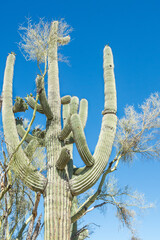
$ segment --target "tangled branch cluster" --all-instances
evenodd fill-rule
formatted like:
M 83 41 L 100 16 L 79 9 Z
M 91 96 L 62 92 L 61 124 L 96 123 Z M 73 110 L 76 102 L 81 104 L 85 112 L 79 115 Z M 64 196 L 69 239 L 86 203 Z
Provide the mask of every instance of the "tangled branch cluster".
M 126 226 L 131 232 L 134 237 L 133 239 L 139 239 L 135 237 L 136 236 L 136 232 L 134 228 L 134 224 L 136 216 L 136 211 L 137 209 L 141 210 L 141 211 L 146 209 L 151 208 L 155 205 L 151 204 L 146 204 L 144 194 L 142 194 L 136 191 L 132 192 L 127 185 L 123 188 L 118 187 L 118 183 L 117 179 L 113 176 L 108 179 L 108 181 L 103 186 L 102 191 L 99 195 L 97 199 L 97 200 L 102 201 L 107 204 L 112 204 L 115 208 L 116 206 L 116 215 L 122 224 Z
M 49 41 L 50 27 L 50 23 L 41 18 L 37 24 L 32 24 L 32 20 L 30 18 L 28 19 L 27 20 L 27 26 L 21 25 L 19 27 L 19 33 L 21 37 L 21 40 L 18 45 L 22 53 L 26 60 L 30 60 L 37 61 L 41 63 L 45 62 L 48 56 L 48 51 L 50 40 Z M 59 22 L 58 31 L 58 37 L 64 37 L 68 35 L 72 30 L 68 24 L 63 20 L 65 19 L 61 19 Z M 60 59 L 62 59 L 62 57 L 60 54 Z
M 146 157 L 151 157 L 158 158 L 160 154 L 160 141 L 158 132 L 160 128 L 160 97 L 158 93 L 155 93 L 150 96 L 140 107 L 139 105 L 140 112 L 136 111 L 133 106 L 125 107 L 125 116 L 119 120 L 115 143 L 117 150 L 122 156 L 122 160 L 127 161 L 131 161 L 135 155 L 135 153 L 140 153 Z

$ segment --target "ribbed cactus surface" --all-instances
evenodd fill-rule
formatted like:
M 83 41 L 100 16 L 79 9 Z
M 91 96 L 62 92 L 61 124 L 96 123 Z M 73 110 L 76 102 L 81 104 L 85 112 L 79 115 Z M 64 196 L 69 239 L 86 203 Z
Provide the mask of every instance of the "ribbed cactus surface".
M 51 25 L 49 40 L 48 63 L 48 95 L 46 94 L 44 86 L 44 76 L 38 75 L 36 79 L 37 91 L 39 98 L 39 103 L 31 96 L 26 96 L 26 101 L 31 108 L 42 114 L 45 114 L 47 120 L 45 134 L 37 136 L 30 133 L 27 134 L 22 124 L 21 120 L 15 120 L 12 104 L 12 86 L 15 58 L 14 54 L 9 54 L 6 65 L 3 88 L 3 123 L 5 139 L 10 159 L 10 163 L 9 167 L 14 170 L 16 175 L 29 187 L 34 191 L 42 193 L 44 197 L 45 214 L 44 219 L 45 229 L 44 240 L 69 240 L 76 228 L 76 224 L 71 226 L 71 211 L 71 207 L 75 206 L 75 196 L 84 192 L 93 186 L 98 180 L 107 166 L 111 152 L 116 130 L 117 117 L 116 116 L 117 108 L 113 56 L 110 46 L 105 46 L 103 56 L 104 82 L 104 91 L 105 101 L 102 119 L 102 123 L 98 142 L 93 155 L 90 152 L 85 135 L 84 129 L 86 125 L 88 113 L 88 103 L 86 99 L 81 99 L 80 104 L 77 97 L 68 95 L 61 98 L 60 95 L 58 61 L 58 56 L 57 54 L 58 46 L 67 44 L 70 40 L 70 36 L 59 36 L 59 25 L 58 21 L 54 21 Z M 45 177 L 31 165 L 31 159 L 38 146 L 45 146 L 47 153 L 47 177 Z M 85 166 L 79 169 L 74 166 L 73 152 L 73 143 L 74 143 Z M 19 138 L 25 138 L 27 145 L 25 150 L 22 149 Z M 61 126 L 61 118 L 63 118 L 63 129 Z M 61 116 L 61 105 L 63 115 Z

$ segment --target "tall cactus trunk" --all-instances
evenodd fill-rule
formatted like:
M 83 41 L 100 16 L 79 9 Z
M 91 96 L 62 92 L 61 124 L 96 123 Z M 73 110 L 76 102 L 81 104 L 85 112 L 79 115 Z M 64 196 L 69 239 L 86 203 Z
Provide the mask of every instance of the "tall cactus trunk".
M 58 136 L 61 130 L 61 112 L 60 114 L 61 105 L 59 89 L 58 69 L 57 52 L 57 37 L 56 35 L 58 26 L 58 22 L 53 22 L 51 29 L 51 36 L 53 41 L 53 45 L 51 47 L 48 59 L 48 63 L 49 67 L 48 72 L 48 100 L 51 110 L 53 114 L 53 118 L 47 121 L 46 147 L 47 151 L 47 163 L 48 169 L 47 174 L 48 184 L 46 189 L 45 204 L 45 240 L 70 240 L 71 216 L 71 193 L 69 187 L 69 176 L 67 168 L 63 170 L 58 170 L 56 167 L 56 163 L 60 155 L 62 148 L 61 143 L 58 138 Z
M 71 201 L 71 194 L 69 188 L 69 179 L 67 169 L 61 170 L 57 170 L 55 166 L 57 160 L 60 154 L 61 150 L 61 145 L 58 139 L 59 125 L 54 122 L 54 120 L 50 120 L 52 121 L 48 121 L 47 138 L 46 136 L 47 146 L 48 171 L 47 175 L 48 183 L 46 191 L 45 202 L 45 240 L 69 240 L 70 238 L 71 214 L 70 215 Z

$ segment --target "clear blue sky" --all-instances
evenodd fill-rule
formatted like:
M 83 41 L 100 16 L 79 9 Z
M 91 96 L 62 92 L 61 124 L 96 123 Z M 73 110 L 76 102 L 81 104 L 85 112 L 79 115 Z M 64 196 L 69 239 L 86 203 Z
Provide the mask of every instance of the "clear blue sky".
M 1 1 L 0 16 L 0 86 L 2 86 L 3 74 L 5 66 L 6 57 L 10 51 L 14 51 L 17 55 L 16 60 L 14 80 L 14 96 L 19 95 L 25 97 L 27 93 L 34 93 L 35 87 L 34 79 L 38 71 L 35 63 L 25 61 L 18 48 L 16 43 L 19 42 L 18 26 L 25 21 L 25 17 L 32 17 L 34 21 L 38 21 L 38 17 L 45 17 L 49 21 L 64 18 L 75 29 L 71 35 L 73 41 L 62 49 L 64 55 L 69 56 L 70 66 L 60 62 L 60 73 L 61 95 L 69 94 L 87 98 L 89 102 L 89 116 L 86 129 L 86 133 L 89 146 L 92 153 L 97 141 L 101 123 L 101 112 L 103 109 L 103 76 L 102 59 L 103 47 L 108 43 L 112 47 L 114 56 L 118 103 L 118 117 L 123 116 L 123 110 L 126 105 L 135 105 L 139 104 L 153 92 L 159 91 L 160 87 L 160 32 L 159 28 L 160 22 L 160 2 L 154 0 L 150 1 L 126 0 L 100 0 L 62 1 L 47 0 L 43 1 L 31 0 L 26 1 L 22 0 L 7 1 Z M 148 201 L 152 202 L 156 201 L 156 208 L 148 211 L 142 218 L 138 218 L 137 228 L 139 232 L 139 236 L 144 240 L 160 240 L 160 190 L 159 186 L 160 180 L 160 162 L 150 161 L 140 161 L 136 160 L 131 166 L 120 166 L 116 174 L 122 186 L 129 184 L 132 188 L 144 193 Z M 114 212 L 109 208 L 105 215 L 100 215 L 97 211 L 89 214 L 85 223 L 90 222 L 94 222 L 102 227 L 95 229 L 95 233 L 91 236 L 90 240 L 129 240 L 130 234 L 126 229 L 120 229 L 119 224 L 114 216 Z

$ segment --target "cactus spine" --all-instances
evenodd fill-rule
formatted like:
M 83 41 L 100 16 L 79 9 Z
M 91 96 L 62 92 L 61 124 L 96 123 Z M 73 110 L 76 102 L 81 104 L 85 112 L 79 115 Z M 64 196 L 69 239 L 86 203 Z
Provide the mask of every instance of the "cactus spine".
M 58 21 L 54 21 L 51 25 L 49 40 L 48 63 L 48 96 L 46 95 L 44 87 L 44 76 L 37 76 L 36 83 L 39 96 L 39 105 L 32 96 L 27 96 L 26 100 L 29 106 L 33 109 L 37 108 L 37 111 L 45 115 L 47 119 L 45 135 L 41 138 L 31 134 L 26 135 L 25 141 L 29 144 L 24 151 L 21 147 L 19 139 L 24 137 L 26 133 L 20 121 L 15 121 L 12 103 L 12 83 L 15 58 L 14 54 L 10 54 L 7 59 L 6 67 L 4 76 L 3 93 L 3 110 L 2 108 L 4 133 L 11 162 L 10 166 L 26 185 L 36 192 L 43 193 L 44 198 L 45 212 L 44 222 L 45 224 L 44 240 L 69 240 L 74 234 L 76 227 L 76 223 L 71 227 L 71 216 L 73 220 L 76 213 L 74 208 L 76 196 L 84 192 L 95 184 L 102 174 L 107 165 L 112 148 L 113 141 L 115 136 L 117 119 L 116 114 L 117 109 L 116 102 L 116 92 L 114 74 L 113 70 L 114 68 L 112 52 L 109 46 L 104 47 L 104 55 L 103 66 L 104 70 L 105 100 L 101 130 L 96 148 L 93 157 L 89 150 L 85 136 L 84 129 L 86 124 L 88 112 L 88 103 L 86 99 L 82 99 L 79 107 L 79 99 L 68 95 L 60 98 L 58 64 L 58 58 L 57 54 L 58 44 L 65 45 L 71 40 L 69 36 L 62 37 L 58 35 L 58 29 L 59 25 Z M 38 145 L 46 147 L 47 153 L 47 178 L 34 169 L 30 161 Z M 72 152 L 74 141 L 85 166 L 79 169 L 73 166 Z M 61 129 L 61 103 L 63 107 L 63 129 Z

